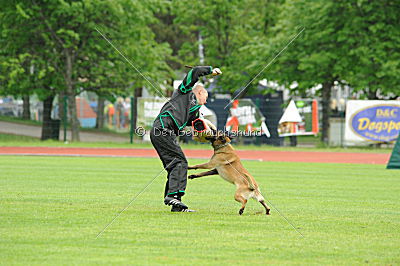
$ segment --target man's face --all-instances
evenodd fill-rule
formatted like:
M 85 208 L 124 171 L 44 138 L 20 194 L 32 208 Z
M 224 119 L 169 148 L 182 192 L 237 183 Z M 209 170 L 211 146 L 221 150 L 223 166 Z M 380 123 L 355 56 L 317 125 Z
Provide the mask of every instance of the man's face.
M 196 96 L 198 104 L 203 105 L 207 103 L 208 96 L 208 92 L 203 88 L 198 90 L 198 93 L 196 93 Z

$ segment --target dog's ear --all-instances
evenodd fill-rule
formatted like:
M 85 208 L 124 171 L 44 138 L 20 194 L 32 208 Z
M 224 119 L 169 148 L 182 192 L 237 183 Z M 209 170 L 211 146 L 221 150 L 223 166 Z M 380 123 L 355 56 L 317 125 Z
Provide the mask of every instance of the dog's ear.
M 206 140 L 210 141 L 214 141 L 217 139 L 213 136 L 211 137 L 205 137 Z
M 225 135 L 221 135 L 219 137 L 218 135 L 218 139 L 223 143 L 226 143 L 226 136 Z

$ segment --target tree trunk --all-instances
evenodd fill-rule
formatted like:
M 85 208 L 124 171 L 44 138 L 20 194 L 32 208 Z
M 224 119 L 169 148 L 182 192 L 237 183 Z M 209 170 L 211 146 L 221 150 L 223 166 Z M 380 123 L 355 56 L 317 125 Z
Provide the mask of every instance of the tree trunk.
M 41 140 L 45 140 L 53 138 L 53 122 L 54 122 L 51 118 L 52 105 L 53 103 L 54 96 L 48 96 L 43 102 L 43 120 L 42 127 Z
M 172 88 L 172 90 L 166 90 L 166 97 L 171 97 L 173 93 L 174 89 L 173 85 L 174 81 L 174 79 L 170 79 L 169 82 L 169 84 Z
M 59 94 L 58 99 L 59 106 L 58 113 L 59 119 L 63 120 L 64 118 L 64 98 L 65 94 L 62 90 Z
M 77 112 L 75 94 L 73 90 L 73 88 L 67 88 L 68 102 L 68 110 L 70 119 L 71 131 L 71 142 L 77 141 L 79 142 L 80 141 L 79 132 L 79 128 L 80 124 L 78 119 L 77 116 Z
M 322 132 L 321 141 L 322 141 L 326 144 L 328 144 L 329 140 L 329 129 L 330 127 L 329 118 L 331 110 L 330 106 L 331 94 L 331 89 L 333 82 L 324 82 L 322 86 Z
M 103 128 L 104 126 L 104 104 L 105 100 L 104 97 L 103 97 L 99 95 L 98 98 L 97 111 L 96 128 L 99 129 Z
M 135 98 L 142 97 L 142 93 L 143 91 L 142 87 L 138 87 L 136 88 L 135 88 L 134 92 L 134 96 Z
M 30 112 L 30 96 L 28 95 L 23 95 L 22 100 L 23 98 L 23 109 L 22 118 L 26 120 L 30 120 L 31 115 Z
M 79 134 L 79 125 L 80 127 L 79 121 L 77 117 L 77 112 L 75 96 L 75 92 L 73 86 L 74 86 L 72 80 L 72 67 L 73 63 L 71 51 L 70 49 L 65 49 L 64 52 L 65 52 L 66 60 L 66 72 L 65 77 L 66 85 L 67 89 L 66 92 L 68 99 L 68 105 L 69 115 L 71 122 L 71 140 L 72 142 L 76 141 L 80 141 Z
M 368 99 L 370 100 L 374 100 L 378 99 L 377 95 L 377 91 L 373 89 L 369 88 L 368 91 L 367 96 L 368 94 Z

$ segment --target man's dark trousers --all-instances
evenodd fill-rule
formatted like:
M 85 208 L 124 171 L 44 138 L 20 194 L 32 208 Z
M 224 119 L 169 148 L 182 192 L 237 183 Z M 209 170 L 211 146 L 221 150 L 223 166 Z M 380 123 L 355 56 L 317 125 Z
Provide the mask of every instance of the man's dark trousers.
M 164 167 L 168 173 L 167 179 L 168 178 L 165 189 L 164 197 L 168 195 L 177 195 L 179 198 L 184 195 L 187 183 L 187 172 L 188 164 L 185 156 L 181 148 L 178 143 L 176 135 L 174 131 L 167 128 L 163 128 L 154 126 L 150 133 L 150 137 L 151 141 L 159 156 L 162 162 Z

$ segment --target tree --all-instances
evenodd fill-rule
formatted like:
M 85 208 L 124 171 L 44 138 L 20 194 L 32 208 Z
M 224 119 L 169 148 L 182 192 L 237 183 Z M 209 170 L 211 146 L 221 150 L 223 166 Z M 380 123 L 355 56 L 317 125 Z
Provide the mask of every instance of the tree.
M 297 1 L 288 0 L 280 7 L 276 24 L 269 35 L 273 37 L 269 41 L 255 47 L 255 50 L 262 55 L 277 55 L 282 52 L 277 59 L 263 76 L 270 80 L 275 80 L 288 87 L 295 82 L 299 84 L 292 92 L 297 93 L 304 94 L 305 90 L 321 85 L 321 89 L 317 90 L 317 94 L 321 95 L 322 99 L 322 141 L 328 142 L 331 89 L 335 81 L 342 81 L 343 77 L 343 70 L 349 63 L 349 59 L 343 56 L 346 52 L 343 44 L 338 41 L 346 19 L 343 13 L 341 1 L 307 1 L 303 0 Z M 255 64 L 262 65 L 268 63 L 255 60 Z M 282 50 L 292 41 L 294 41 L 283 52 Z M 254 48 L 254 45 L 246 47 L 247 50 Z M 305 29 L 299 36 L 298 34 L 304 29 Z
M 29 105 L 29 95 L 37 94 L 41 100 L 44 100 L 42 134 L 41 139 L 47 139 L 51 137 L 52 128 L 51 111 L 52 100 L 60 83 L 59 76 L 54 73 L 54 69 L 48 61 L 51 56 L 50 52 L 42 48 L 44 44 L 42 40 L 34 38 L 35 22 L 28 19 L 29 15 L 24 12 L 19 4 L 12 4 L 8 3 L 3 6 L 4 8 L 0 16 L 2 26 L 1 31 L 3 37 L 0 51 L 3 58 L 1 65 L 1 69 L 3 80 L 3 94 L 7 95 L 22 96 L 24 100 L 24 108 L 23 117 L 30 120 Z
M 198 34 L 202 35 L 205 51 L 205 63 L 221 68 L 224 73 L 221 77 L 218 77 L 218 84 L 222 92 L 233 92 L 243 86 L 254 77 L 249 66 L 249 54 L 243 52 L 243 48 L 251 41 L 264 36 L 264 34 L 273 22 L 272 17 L 269 11 L 275 9 L 277 1 L 258 1 L 252 0 L 248 1 L 238 0 L 233 1 L 223 0 L 209 0 L 205 1 L 197 1 L 195 9 L 187 7 L 193 5 L 192 1 L 174 1 L 174 12 L 176 15 L 175 23 L 179 25 L 182 31 L 186 34 L 190 36 L 182 46 L 179 52 L 180 56 L 185 58 L 187 64 L 199 64 L 197 38 Z
M 48 62 L 54 70 L 54 76 L 57 82 L 61 76 L 63 83 L 57 88 L 68 97 L 68 107 L 71 123 L 72 141 L 79 141 L 79 123 L 76 112 L 75 96 L 84 90 L 91 90 L 100 92 L 107 91 L 106 94 L 119 93 L 131 94 L 127 89 L 133 81 L 137 87 L 141 87 L 145 82 L 139 73 L 135 72 L 129 65 L 96 30 L 97 29 L 104 33 L 127 57 L 136 59 L 136 66 L 143 74 L 156 81 L 162 80 L 162 74 L 169 70 L 164 59 L 169 53 L 168 45 L 157 45 L 154 41 L 154 35 L 148 25 L 153 19 L 153 13 L 149 7 L 151 3 L 134 2 L 126 0 L 119 0 L 114 2 L 97 0 L 65 1 L 61 0 L 53 1 L 27 1 L 10 4 L 11 10 L 20 15 L 21 20 L 9 27 L 21 31 L 28 40 L 34 40 L 41 45 L 32 46 L 36 55 L 44 62 Z M 25 51 L 23 45 L 10 43 L 8 49 L 18 49 Z M 42 88 L 51 88 L 50 81 Z M 9 30 L 5 26 L 3 32 Z M 23 44 L 30 44 L 29 41 Z
M 344 4 L 343 8 L 346 18 L 343 29 L 338 37 L 338 42 L 342 43 L 347 53 L 345 56 L 349 57 L 348 64 L 343 68 L 342 75 L 349 85 L 357 91 L 364 91 L 367 99 L 377 99 L 380 93 L 381 96 L 390 95 L 397 97 L 400 93 L 398 86 L 400 82 L 400 50 L 398 46 L 400 42 L 400 2 L 396 1 L 382 0 L 384 1 L 351 1 Z
M 23 119 L 30 119 L 30 110 L 29 97 L 33 90 L 33 86 L 35 78 L 33 69 L 34 70 L 32 50 L 28 43 L 29 36 L 25 35 L 13 26 L 21 23 L 21 17 L 17 6 L 12 5 L 8 2 L 2 3 L 2 11 L 0 14 L 1 35 L 0 42 L 0 55 L 1 59 L 0 66 L 2 85 L 0 89 L 0 93 L 4 95 L 12 95 L 23 98 Z
M 249 46 L 245 49 L 255 48 L 258 52 L 266 51 L 276 54 L 297 33 L 304 27 L 306 29 L 293 44 L 283 52 L 268 72 L 269 79 L 276 80 L 288 86 L 295 81 L 300 85 L 292 91 L 296 93 L 304 93 L 306 89 L 320 85 L 321 89 L 317 90 L 317 94 L 321 95 L 323 111 L 322 118 L 322 141 L 328 142 L 331 89 L 335 82 L 348 84 L 358 90 L 363 90 L 369 92 L 368 98 L 376 98 L 376 93 L 379 89 L 383 93 L 393 92 L 396 96 L 396 85 L 399 81 L 399 52 L 397 48 L 399 39 L 399 4 L 392 1 L 377 2 L 369 1 L 311 1 L 301 0 L 297 1 L 287 0 L 281 7 L 276 25 L 272 32 L 275 36 L 272 41 L 260 46 Z

